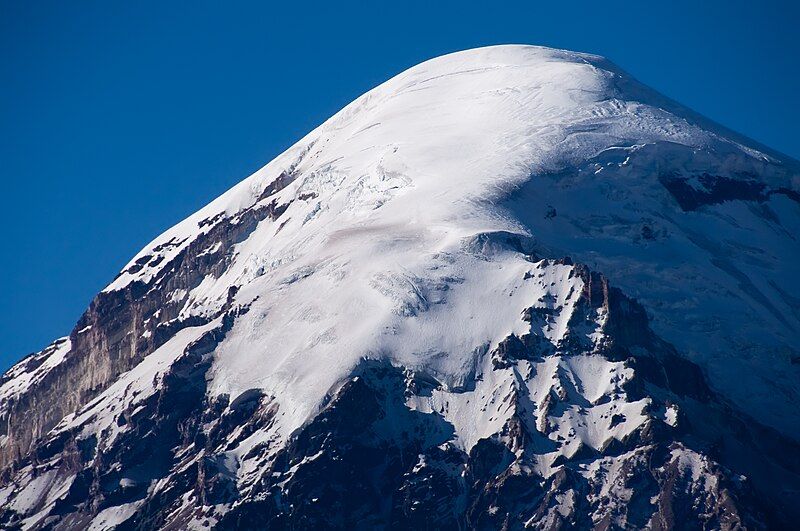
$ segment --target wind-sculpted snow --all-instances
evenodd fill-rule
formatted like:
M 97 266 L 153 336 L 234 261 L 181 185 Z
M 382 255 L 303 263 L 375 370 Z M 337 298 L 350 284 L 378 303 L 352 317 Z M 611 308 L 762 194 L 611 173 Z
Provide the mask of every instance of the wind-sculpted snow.
M 412 526 L 493 528 L 530 526 L 671 527 L 682 518 L 713 528 L 788 522 L 798 480 L 800 320 L 800 245 L 800 174 L 797 163 L 730 133 L 644 87 L 601 57 L 535 47 L 501 46 L 455 53 L 416 66 L 360 97 L 262 169 L 143 248 L 97 298 L 69 337 L 13 367 L 0 384 L 0 413 L 8 425 L 1 447 L 6 466 L 0 523 L 7 526 L 104 527 L 295 527 Z M 76 387 L 63 405 L 45 411 L 37 397 L 62 392 L 70 376 Z M 337 498 L 338 488 L 362 492 L 360 500 Z M 36 421 L 31 429 L 23 421 L 25 411 Z
M 148 255 L 158 265 L 124 273 L 106 289 L 116 289 L 135 279 L 147 281 L 174 254 L 209 226 L 202 221 L 261 204 L 287 205 L 280 223 L 264 223 L 234 250 L 222 279 L 208 278 L 186 297 L 185 312 L 213 312 L 226 298 L 230 286 L 242 286 L 238 300 L 260 299 L 252 319 L 260 341 L 249 335 L 245 349 L 233 338 L 234 357 L 222 346 L 212 389 L 233 394 L 258 385 L 295 402 L 299 414 L 291 429 L 311 413 L 329 386 L 363 356 L 388 354 L 402 364 L 427 365 L 453 383 L 463 378 L 473 363 L 473 350 L 504 338 L 519 307 L 497 301 L 512 274 L 513 261 L 502 270 L 458 253 L 466 241 L 485 233 L 518 233 L 552 256 L 573 256 L 606 272 L 633 295 L 648 301 L 661 333 L 709 371 L 713 384 L 751 413 L 797 437 L 800 421 L 791 405 L 800 401 L 796 371 L 790 364 L 800 332 L 800 292 L 786 280 L 800 275 L 796 234 L 800 234 L 796 198 L 776 194 L 767 200 L 717 203 L 702 211 L 683 214 L 659 179 L 676 175 L 688 178 L 710 174 L 746 181 L 756 177 L 770 189 L 792 189 L 797 169 L 700 126 L 598 57 L 529 47 L 495 47 L 446 56 L 411 69 L 356 100 L 284 154 L 206 208 L 162 236 L 132 261 L 127 272 Z M 478 322 L 459 333 L 441 334 L 441 322 Z M 452 302 L 432 310 L 426 296 L 438 298 L 437 285 Z M 291 181 L 281 191 L 262 197 L 274 180 Z M 290 396 L 298 389 L 309 396 Z

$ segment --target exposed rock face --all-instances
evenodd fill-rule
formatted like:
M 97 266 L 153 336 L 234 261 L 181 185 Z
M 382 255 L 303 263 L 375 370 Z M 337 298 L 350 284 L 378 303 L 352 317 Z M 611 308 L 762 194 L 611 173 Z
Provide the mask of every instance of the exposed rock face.
M 532 331 L 522 337 L 510 336 L 484 356 L 485 365 L 472 388 L 450 391 L 432 378 L 379 361 L 363 361 L 313 420 L 283 444 L 260 443 L 235 459 L 229 453 L 257 431 L 270 429 L 279 407 L 257 389 L 233 399 L 207 397 L 206 380 L 212 352 L 245 309 L 229 310 L 186 348 L 163 376 L 157 393 L 119 413 L 116 437 L 80 439 L 81 428 L 58 429 L 39 441 L 8 477 L 10 500 L 19 500 L 36 480 L 61 486 L 50 505 L 42 505 L 48 516 L 41 521 L 56 530 L 87 526 L 97 514 L 114 513 L 119 529 L 186 528 L 193 522 L 224 529 L 295 528 L 411 527 L 497 529 L 593 527 L 679 528 L 685 525 L 729 529 L 787 525 L 795 509 L 754 493 L 767 491 L 772 476 L 757 473 L 758 467 L 778 468 L 800 486 L 796 466 L 778 456 L 797 454 L 797 446 L 725 407 L 707 386 L 700 370 L 651 332 L 643 309 L 586 267 L 563 260 L 538 261 L 539 268 L 561 267 L 584 283 L 569 319 L 573 330 L 602 316 L 601 335 L 593 344 L 568 333 L 554 344 Z M 476 441 L 467 452 L 448 419 L 465 400 L 477 400 L 483 413 L 494 418 L 497 431 Z M 3 528 L 25 527 L 24 513 L 17 512 L 12 501 L 0 515 Z M 525 318 L 551 320 L 558 314 L 533 307 Z M 604 440 L 574 430 L 588 427 L 610 435 Z M 694 426 L 708 421 L 718 424 L 712 431 Z M 236 479 L 242 467 L 250 471 L 245 482 Z M 746 468 L 753 480 L 732 472 Z
M 684 211 L 693 211 L 704 205 L 711 205 L 723 203 L 727 201 L 739 201 L 766 202 L 772 194 L 782 194 L 797 202 L 800 202 L 800 194 L 793 190 L 782 188 L 771 190 L 763 183 L 754 178 L 750 179 L 735 179 L 722 176 L 714 176 L 705 174 L 689 178 L 682 176 L 662 176 L 661 181 L 667 189 L 674 197 Z
M 530 47 L 498 47 L 447 56 L 416 67 L 360 98 L 258 173 L 145 247 L 92 303 L 71 334 L 17 364 L 0 381 L 0 526 L 4 529 L 419 529 L 730 529 L 789 528 L 799 519 L 800 465 L 797 354 L 800 312 L 798 287 L 781 281 L 799 275 L 797 164 L 746 146 L 633 81 L 600 57 Z
M 134 281 L 118 291 L 102 292 L 96 296 L 67 339 L 59 339 L 51 346 L 16 366 L 3 377 L 6 382 L 19 373 L 33 373 L 51 353 L 66 350 L 61 361 L 32 381 L 26 392 L 10 394 L 0 406 L 2 421 L 0 434 L 8 437 L 0 450 L 0 469 L 23 456 L 29 449 L 31 443 L 49 430 L 66 415 L 76 411 L 108 386 L 120 374 L 131 369 L 183 328 L 206 324 L 227 310 L 228 302 L 208 314 L 187 314 L 181 312 L 184 301 L 179 295 L 195 289 L 206 276 L 218 277 L 227 265 L 226 259 L 233 246 L 247 238 L 259 222 L 269 218 L 276 219 L 282 209 L 271 203 L 264 207 L 249 209 L 234 217 L 201 220 L 199 226 L 208 230 L 185 247 L 168 262 L 161 264 L 163 257 L 146 255 L 122 272 L 137 272 L 147 265 L 160 265 L 159 274 L 148 282 Z M 281 188 L 290 178 L 283 175 L 265 194 L 265 198 Z M 154 248 L 158 252 L 183 243 L 171 240 Z

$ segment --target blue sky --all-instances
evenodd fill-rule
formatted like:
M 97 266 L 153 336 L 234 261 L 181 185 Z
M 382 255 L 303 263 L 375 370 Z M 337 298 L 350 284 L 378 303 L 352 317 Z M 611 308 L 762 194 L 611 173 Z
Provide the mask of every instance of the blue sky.
M 142 246 L 264 164 L 352 99 L 389 77 L 425 59 L 456 50 L 498 43 L 537 44 L 603 54 L 640 80 L 730 128 L 799 159 L 800 87 L 800 9 L 794 1 L 558 2 L 458 2 L 324 3 L 304 2 L 128 2 L 103 0 L 78 2 L 0 2 L 0 181 L 3 193 L 0 221 L 5 230 L 0 252 L 0 369 L 68 332 L 92 298 Z

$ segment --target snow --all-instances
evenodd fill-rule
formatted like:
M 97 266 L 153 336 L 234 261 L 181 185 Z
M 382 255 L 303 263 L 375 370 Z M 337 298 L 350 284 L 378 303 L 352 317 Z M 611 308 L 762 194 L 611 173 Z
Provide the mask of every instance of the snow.
M 673 427 L 677 426 L 678 422 L 678 407 L 673 404 L 666 408 L 664 415 L 664 422 Z
M 9 504 L 9 497 L 15 488 L 13 484 L 6 485 L 0 492 L 0 497 L 9 509 L 23 515 L 30 515 L 21 521 L 22 529 L 30 529 L 46 520 L 49 512 L 57 501 L 65 496 L 75 475 L 62 476 L 55 470 L 33 470 L 29 468 L 22 472 L 25 477 L 23 487 L 13 495 Z
M 124 411 L 129 409 L 133 411 L 137 404 L 143 403 L 158 390 L 163 375 L 180 356 L 184 354 L 186 347 L 204 333 L 220 324 L 220 318 L 205 325 L 181 330 L 132 369 L 121 375 L 106 389 L 77 413 L 64 418 L 52 431 L 58 431 L 80 427 L 80 438 L 87 438 L 93 435 L 101 435 L 100 444 L 110 446 L 118 433 L 124 428 L 117 420 Z
M 99 512 L 91 522 L 87 531 L 109 531 L 115 529 L 120 524 L 132 516 L 138 507 L 143 502 L 139 501 L 137 502 L 127 503 L 115 506 L 109 507 Z
M 235 396 L 258 387 L 280 404 L 275 433 L 284 438 L 314 415 L 325 398 L 363 358 L 382 359 L 434 376 L 446 390 L 418 408 L 442 409 L 456 425 L 465 448 L 496 428 L 505 413 L 496 404 L 519 383 L 508 373 L 486 378 L 479 393 L 495 407 L 477 412 L 479 390 L 464 390 L 486 362 L 484 355 L 510 334 L 530 333 L 532 325 L 521 318 L 526 308 L 543 305 L 560 311 L 537 332 L 555 345 L 564 335 L 580 285 L 567 266 L 532 262 L 509 239 L 542 257 L 570 256 L 605 273 L 612 283 L 645 303 L 658 333 L 708 370 L 712 385 L 739 406 L 782 430 L 798 434 L 798 415 L 785 406 L 800 401 L 797 379 L 785 355 L 798 343 L 798 288 L 784 280 L 798 277 L 798 207 L 782 195 L 769 199 L 770 216 L 743 202 L 724 203 L 696 212 L 681 212 L 657 178 L 666 172 L 716 171 L 725 176 L 758 175 L 771 186 L 792 187 L 798 176 L 797 166 L 747 143 L 647 89 L 600 57 L 530 46 L 499 46 L 456 53 L 428 61 L 402 73 L 354 101 L 269 164 L 146 246 L 105 290 L 120 290 L 136 279 L 147 283 L 178 253 L 219 221 L 272 201 L 288 207 L 277 222 L 266 219 L 231 251 L 221 277 L 207 276 L 193 291 L 172 294 L 184 303 L 182 315 L 218 312 L 233 286 L 240 287 L 234 302 L 250 305 L 215 351 L 208 393 Z M 560 373 L 589 401 L 606 393 L 614 378 L 626 372 L 622 366 L 592 357 L 560 360 L 552 357 L 534 368 L 528 393 L 538 405 Z M 644 421 L 642 402 L 625 405 L 625 421 L 609 428 L 612 402 L 583 412 L 562 410 L 556 433 L 597 448 L 610 436 L 621 437 Z M 190 328 L 148 358 L 140 376 L 128 376 L 105 394 L 125 393 L 130 380 L 152 383 L 152 374 L 202 331 Z M 601 340 L 602 314 L 580 331 L 591 346 Z M 259 199 L 266 187 L 284 174 L 293 177 L 290 184 L 270 197 Z M 652 224 L 659 239 L 642 239 L 642 224 Z M 96 407 L 111 412 L 120 408 L 104 398 Z M 776 392 L 763 384 L 779 378 Z
M 3 375 L 4 379 L 0 385 L 0 403 L 6 406 L 16 397 L 23 393 L 37 382 L 42 380 L 50 370 L 59 365 L 69 354 L 71 347 L 71 340 L 67 337 L 62 337 L 40 352 L 27 357 L 15 365 Z
M 718 479 L 712 472 L 713 463 L 709 462 L 708 458 L 705 456 L 686 449 L 681 446 L 672 450 L 670 463 L 677 463 L 678 467 L 683 473 L 691 476 L 693 485 L 697 488 L 702 488 L 708 490 L 715 489 Z M 702 482 L 698 481 L 702 478 Z
M 42 504 L 44 500 L 51 492 L 53 481 L 56 476 L 56 471 L 50 470 L 30 479 L 23 490 L 15 497 L 9 508 L 23 514 Z

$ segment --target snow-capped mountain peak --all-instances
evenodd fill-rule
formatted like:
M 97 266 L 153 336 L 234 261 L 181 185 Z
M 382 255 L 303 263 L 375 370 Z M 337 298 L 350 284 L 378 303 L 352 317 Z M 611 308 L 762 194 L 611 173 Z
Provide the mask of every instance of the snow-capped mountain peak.
M 789 280 L 798 274 L 798 163 L 738 137 L 664 98 L 598 56 L 527 46 L 496 46 L 442 56 L 409 69 L 360 97 L 256 173 L 146 246 L 95 299 L 70 336 L 11 369 L 0 386 L 0 410 L 10 425 L 2 444 L 9 471 L 3 520 L 26 526 L 123 525 L 323 525 L 320 514 L 291 509 L 316 499 L 340 508 L 348 503 L 302 479 L 302 471 L 315 477 L 339 459 L 352 468 L 340 486 L 390 492 L 391 503 L 353 509 L 353 519 L 327 525 L 411 523 L 420 517 L 446 525 L 493 526 L 514 514 L 518 525 L 611 521 L 633 527 L 652 523 L 677 502 L 664 485 L 682 480 L 704 507 L 685 514 L 696 521 L 753 524 L 790 515 L 786 493 L 762 506 L 768 483 L 764 470 L 785 475 L 787 485 L 799 482 L 784 460 L 768 456 L 748 461 L 741 454 L 770 447 L 794 448 L 799 437 L 797 342 L 800 334 L 800 292 Z M 650 501 L 638 508 L 638 488 L 618 486 L 620 467 L 639 472 L 647 459 L 662 462 L 663 473 L 647 472 Z M 130 460 L 133 436 L 149 438 L 164 466 Z M 362 448 L 381 448 L 409 466 L 379 459 L 366 464 L 345 450 L 354 438 Z M 505 498 L 511 476 L 555 497 L 543 506 L 538 493 Z M 752 479 L 760 501 L 753 502 L 716 462 Z M 76 381 L 72 394 L 57 407 L 43 410 L 37 404 L 67 384 Z M 79 479 L 90 486 L 90 505 L 68 500 Z M 711 452 L 719 436 L 744 433 L 751 438 Z M 443 482 L 435 492 L 421 493 L 422 475 Z M 380 486 L 363 479 L 379 470 L 393 478 Z M 35 427 L 22 427 L 21 416 L 33 414 Z

